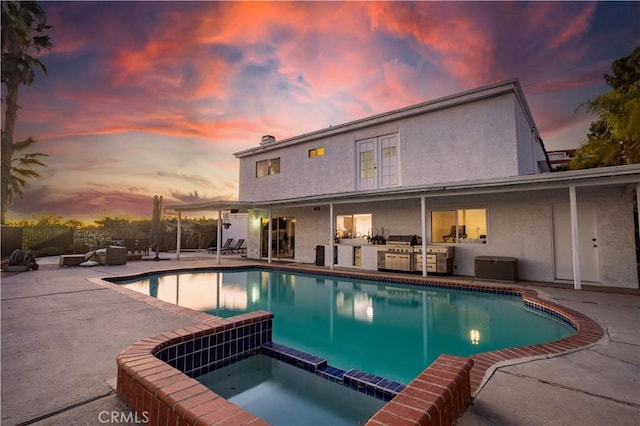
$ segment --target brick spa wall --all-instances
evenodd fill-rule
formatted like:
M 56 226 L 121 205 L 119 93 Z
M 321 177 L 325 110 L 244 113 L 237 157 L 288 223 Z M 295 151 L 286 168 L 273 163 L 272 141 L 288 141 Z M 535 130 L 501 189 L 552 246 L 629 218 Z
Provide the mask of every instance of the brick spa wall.
M 408 425 L 439 426 L 452 425 L 464 410 L 471 399 L 470 371 L 474 363 L 472 359 L 443 354 L 416 378 L 409 383 L 403 390 L 369 419 L 366 426 L 396 425 Z
M 148 425 L 237 425 L 241 424 L 266 425 L 265 421 L 222 398 L 190 376 L 197 376 L 256 353 L 264 342 L 271 342 L 273 314 L 261 310 L 233 317 L 229 320 L 212 316 L 200 324 L 146 338 L 134 344 L 118 355 L 117 394 L 139 418 L 146 420 Z
M 265 421 L 222 398 L 193 378 L 260 352 L 260 348 L 271 343 L 273 313 L 258 311 L 227 319 L 212 317 L 201 324 L 143 339 L 123 351 L 117 358 L 118 371 L 117 394 L 139 418 L 151 425 L 175 426 L 192 425 L 267 425 Z M 469 372 L 473 364 L 473 360 L 442 354 L 437 360 L 407 386 L 369 420 L 368 425 L 404 424 L 412 418 L 419 425 L 451 425 L 463 411 L 471 397 Z

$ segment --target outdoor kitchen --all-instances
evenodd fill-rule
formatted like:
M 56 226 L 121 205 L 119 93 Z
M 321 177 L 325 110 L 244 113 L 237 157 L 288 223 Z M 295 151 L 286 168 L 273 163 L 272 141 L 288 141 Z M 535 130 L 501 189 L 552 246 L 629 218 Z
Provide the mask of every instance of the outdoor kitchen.
M 424 254 L 421 239 L 418 235 L 390 235 L 383 240 L 377 240 L 369 243 L 366 239 L 338 239 L 334 245 L 319 246 L 322 251 L 317 258 L 318 265 L 323 260 L 325 265 L 329 265 L 331 261 L 336 266 L 341 267 L 358 268 L 370 270 L 391 271 L 410 273 L 423 273 L 423 260 L 426 255 L 426 263 L 427 273 L 440 274 L 453 274 L 454 253 L 455 247 L 440 245 L 427 245 Z

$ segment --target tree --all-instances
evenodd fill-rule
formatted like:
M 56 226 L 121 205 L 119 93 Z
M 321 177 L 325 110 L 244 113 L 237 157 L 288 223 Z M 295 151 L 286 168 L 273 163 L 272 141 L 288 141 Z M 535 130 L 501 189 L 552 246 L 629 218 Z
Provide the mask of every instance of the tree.
M 24 191 L 29 188 L 28 179 L 39 178 L 40 174 L 32 168 L 36 166 L 47 167 L 39 158 L 44 157 L 48 155 L 41 153 L 25 153 L 20 156 L 15 155 L 30 147 L 36 141 L 32 138 L 27 138 L 26 140 L 14 143 L 12 149 L 12 159 L 10 171 L 10 176 L 8 184 L 6 204 L 7 206 L 11 204 L 15 195 L 22 199 L 24 195 Z M 6 208 L 3 204 L 3 210 Z
M 575 169 L 640 163 L 640 46 L 631 55 L 614 61 L 612 65 L 612 75 L 604 75 L 605 80 L 612 90 L 599 96 L 593 98 L 584 104 L 591 112 L 596 114 L 598 118 L 591 126 L 588 134 L 586 143 L 577 150 L 575 158 L 569 164 L 569 169 Z
M 13 142 L 14 132 L 18 109 L 18 89 L 20 85 L 31 85 L 35 77 L 35 69 L 40 68 L 46 74 L 46 66 L 32 55 L 44 49 L 52 49 L 52 44 L 49 37 L 45 33 L 52 27 L 46 23 L 46 14 L 39 4 L 35 2 L 2 2 L 1 17 L 2 24 L 1 35 L 1 59 L 2 63 L 1 72 L 1 79 L 6 88 L 4 126 L 2 131 L 0 159 L 0 198 L 1 212 L 0 223 L 5 224 L 6 214 L 13 194 L 21 194 L 26 187 L 25 182 L 16 184 L 13 179 L 17 176 L 23 178 L 32 178 L 40 176 L 30 168 L 34 166 L 44 165 L 37 159 L 45 155 L 40 153 L 23 155 L 22 159 L 14 163 L 14 154 L 33 144 L 35 140 L 31 138 L 17 143 Z M 11 174 L 19 164 L 24 174 Z
M 107 215 L 100 219 L 95 220 L 94 222 L 102 227 L 102 229 L 109 231 L 111 235 L 114 239 L 126 237 L 126 232 L 130 226 L 132 221 L 129 217 L 123 216 L 112 215 Z

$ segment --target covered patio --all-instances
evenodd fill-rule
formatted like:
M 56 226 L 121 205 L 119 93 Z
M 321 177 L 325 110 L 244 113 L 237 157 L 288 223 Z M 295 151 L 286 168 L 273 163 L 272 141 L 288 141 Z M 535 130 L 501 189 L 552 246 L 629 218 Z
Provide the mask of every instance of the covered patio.
M 337 211 L 356 210 L 362 206 L 377 204 L 379 209 L 392 210 L 395 204 L 408 203 L 408 214 L 419 217 L 419 232 L 415 232 L 421 238 L 421 252 L 426 252 L 428 241 L 433 239 L 429 209 L 438 205 L 455 205 L 462 200 L 473 199 L 480 203 L 487 199 L 518 195 L 522 201 L 537 197 L 542 208 L 545 197 L 556 196 L 556 203 L 567 205 L 568 234 L 566 238 L 555 237 L 560 229 L 552 229 L 556 244 L 567 244 L 566 273 L 576 290 L 582 288 L 584 279 L 581 272 L 589 262 L 580 241 L 580 216 L 584 207 L 580 207 L 581 193 L 588 191 L 601 191 L 632 195 L 637 199 L 640 188 L 640 166 L 632 165 L 556 173 L 521 176 L 499 179 L 446 183 L 384 190 L 344 192 L 329 196 L 317 196 L 294 199 L 257 202 L 245 201 L 218 201 L 207 203 L 166 206 L 166 210 L 177 212 L 179 223 L 181 213 L 185 211 L 217 211 L 219 224 L 224 211 L 238 210 L 252 213 L 254 218 L 263 217 L 268 218 L 268 240 L 266 257 L 256 248 L 260 244 L 258 236 L 250 230 L 248 257 L 256 259 L 265 258 L 269 264 L 274 258 L 272 239 L 274 211 L 281 215 L 287 212 L 311 208 L 315 211 L 326 210 L 327 214 L 323 220 L 320 215 L 315 214 L 314 233 L 316 240 L 335 248 L 335 219 Z M 299 245 L 294 262 L 311 263 L 314 244 Z M 637 247 L 640 237 L 637 224 L 640 217 L 636 206 L 626 238 L 631 237 Z M 593 248 L 604 244 L 608 239 L 608 229 L 601 229 L 602 236 L 598 242 L 593 237 Z M 517 223 L 495 223 L 491 232 L 510 232 L 499 228 L 505 226 L 519 227 Z M 423 277 L 427 276 L 427 258 L 423 256 L 421 268 Z M 619 218 L 629 221 L 631 209 Z M 218 226 L 217 245 L 221 246 L 221 230 Z M 312 231 L 298 227 L 298 234 Z M 318 229 L 324 229 L 324 236 L 318 237 Z M 178 257 L 180 252 L 180 234 L 178 230 Z M 334 262 L 329 262 L 328 269 L 334 269 Z M 219 253 L 215 262 L 220 263 Z M 635 279 L 637 288 L 637 273 Z

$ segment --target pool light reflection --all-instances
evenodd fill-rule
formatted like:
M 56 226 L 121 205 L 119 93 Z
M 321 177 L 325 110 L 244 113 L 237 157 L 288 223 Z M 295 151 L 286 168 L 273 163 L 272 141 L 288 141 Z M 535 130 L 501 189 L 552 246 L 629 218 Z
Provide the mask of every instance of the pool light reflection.
M 470 336 L 471 342 L 474 346 L 475 345 L 479 344 L 480 338 L 480 333 L 478 330 L 474 329 L 473 328 L 470 332 Z

